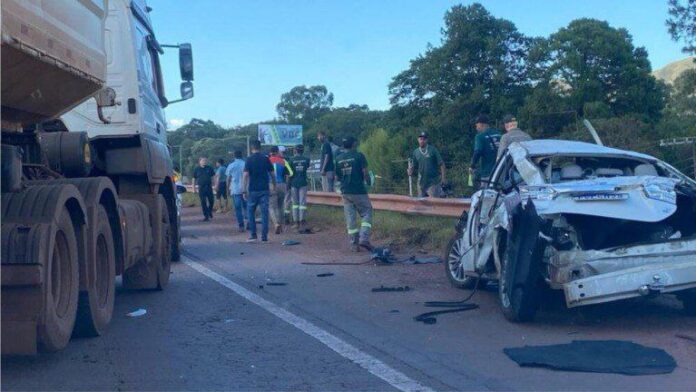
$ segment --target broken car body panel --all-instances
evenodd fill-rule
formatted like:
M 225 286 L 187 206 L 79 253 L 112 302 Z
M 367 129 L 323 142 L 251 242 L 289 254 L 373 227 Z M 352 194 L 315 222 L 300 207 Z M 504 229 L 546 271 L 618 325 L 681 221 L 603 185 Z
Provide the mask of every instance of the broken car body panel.
M 497 165 L 488 187 L 473 194 L 463 244 L 469 248 L 462 253 L 462 268 L 471 276 L 490 273 L 492 262 L 498 276 L 502 249 L 497 249 L 501 234 L 526 228 L 511 226 L 511 215 L 518 204 L 533 203 L 537 214 L 548 223 L 546 231 L 539 234 L 548 244 L 543 259 L 546 281 L 552 288 L 563 289 L 568 307 L 599 303 L 651 294 L 673 292 L 696 287 L 696 196 L 696 183 L 669 165 L 648 155 L 580 142 L 553 140 L 538 140 L 512 144 Z M 691 191 L 678 195 L 678 187 L 688 187 Z

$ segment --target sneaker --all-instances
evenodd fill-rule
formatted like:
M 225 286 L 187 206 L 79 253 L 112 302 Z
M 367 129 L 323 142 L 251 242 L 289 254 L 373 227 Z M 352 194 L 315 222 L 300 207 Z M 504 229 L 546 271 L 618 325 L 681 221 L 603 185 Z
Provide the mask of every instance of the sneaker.
M 266 243 L 268 242 L 268 238 L 266 237 L 262 237 L 261 241 Z
M 246 242 L 250 243 L 255 242 L 256 242 L 258 238 L 255 236 L 250 236 L 247 240 Z

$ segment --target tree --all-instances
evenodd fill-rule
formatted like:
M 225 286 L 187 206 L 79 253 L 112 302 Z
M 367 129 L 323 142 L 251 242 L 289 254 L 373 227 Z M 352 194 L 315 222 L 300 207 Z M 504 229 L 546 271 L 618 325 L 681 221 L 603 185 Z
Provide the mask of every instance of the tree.
M 551 35 L 548 40 L 538 46 L 538 52 L 534 56 L 536 73 L 540 75 L 546 85 L 552 87 L 554 94 L 565 101 L 566 110 L 575 110 L 580 116 L 584 115 L 585 104 L 591 102 L 602 102 L 609 106 L 613 115 L 619 116 L 632 113 L 642 114 L 649 121 L 657 120 L 664 105 L 665 87 L 650 74 L 651 70 L 646 50 L 641 47 L 633 47 L 632 38 L 626 30 L 613 28 L 606 22 L 592 19 L 579 19 L 573 21 L 566 27 Z
M 342 139 L 348 136 L 352 136 L 359 140 L 367 132 L 379 126 L 383 113 L 378 111 L 370 111 L 367 105 L 351 105 L 345 108 L 337 108 L 323 115 L 309 128 L 305 130 L 304 135 L 305 143 L 307 143 L 312 150 L 315 146 L 316 135 L 318 131 L 323 131 L 333 138 L 334 142 L 339 144 Z
M 669 32 L 675 41 L 684 41 L 685 46 L 682 49 L 684 53 L 696 54 L 696 0 L 686 0 L 684 5 L 681 0 L 669 0 L 668 3 L 670 16 L 666 22 L 668 27 Z
M 672 87 L 668 106 L 669 111 L 678 116 L 690 116 L 696 124 L 696 69 L 690 69 L 681 73 L 679 77 L 675 81 Z
M 298 123 L 308 127 L 322 115 L 330 111 L 334 98 L 333 94 L 329 92 L 325 86 L 321 85 L 307 87 L 303 85 L 295 87 L 286 93 L 282 94 L 280 102 L 276 107 L 277 113 L 282 120 L 291 123 Z

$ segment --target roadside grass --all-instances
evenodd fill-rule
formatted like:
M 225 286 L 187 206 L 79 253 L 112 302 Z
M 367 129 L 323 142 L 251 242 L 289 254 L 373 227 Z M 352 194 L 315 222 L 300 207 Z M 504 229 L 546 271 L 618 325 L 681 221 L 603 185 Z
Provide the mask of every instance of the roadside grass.
M 456 218 L 408 215 L 396 212 L 373 210 L 373 243 L 387 243 L 397 248 L 421 249 L 425 251 L 442 252 L 454 232 L 454 227 L 456 223 Z M 345 220 L 342 206 L 338 207 L 318 205 L 309 205 L 308 212 L 308 222 L 314 226 L 330 227 L 345 235 Z M 198 195 L 192 192 L 182 193 L 182 205 L 186 207 L 200 207 L 200 202 Z
M 414 248 L 438 252 L 443 251 L 454 232 L 456 218 L 409 215 L 390 211 L 373 210 L 373 242 L 386 242 L 395 247 Z M 310 205 L 308 211 L 308 221 L 312 224 L 334 227 L 345 233 L 345 219 L 342 207 L 337 207 L 317 205 Z

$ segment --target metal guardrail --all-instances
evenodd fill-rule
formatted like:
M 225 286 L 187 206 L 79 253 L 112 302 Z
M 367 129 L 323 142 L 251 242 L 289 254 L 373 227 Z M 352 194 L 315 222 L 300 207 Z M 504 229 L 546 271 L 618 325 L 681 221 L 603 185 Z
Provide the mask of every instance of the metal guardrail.
M 374 209 L 398 212 L 408 214 L 432 216 L 455 217 L 459 217 L 464 210 L 468 210 L 470 206 L 470 199 L 416 198 L 401 195 L 379 194 L 369 194 Z M 340 194 L 331 192 L 316 192 L 310 191 L 308 194 L 308 203 L 313 204 L 342 207 L 343 203 L 342 198 Z M 194 192 L 193 188 L 190 184 L 186 186 L 188 192 Z
M 392 211 L 409 214 L 420 215 L 452 217 L 459 217 L 464 210 L 468 210 L 470 206 L 470 199 L 464 199 L 421 198 L 413 198 L 401 195 L 379 194 L 369 194 L 370 199 L 374 209 Z M 313 204 L 336 206 L 343 206 L 342 198 L 340 194 L 329 192 L 308 192 L 308 203 Z

